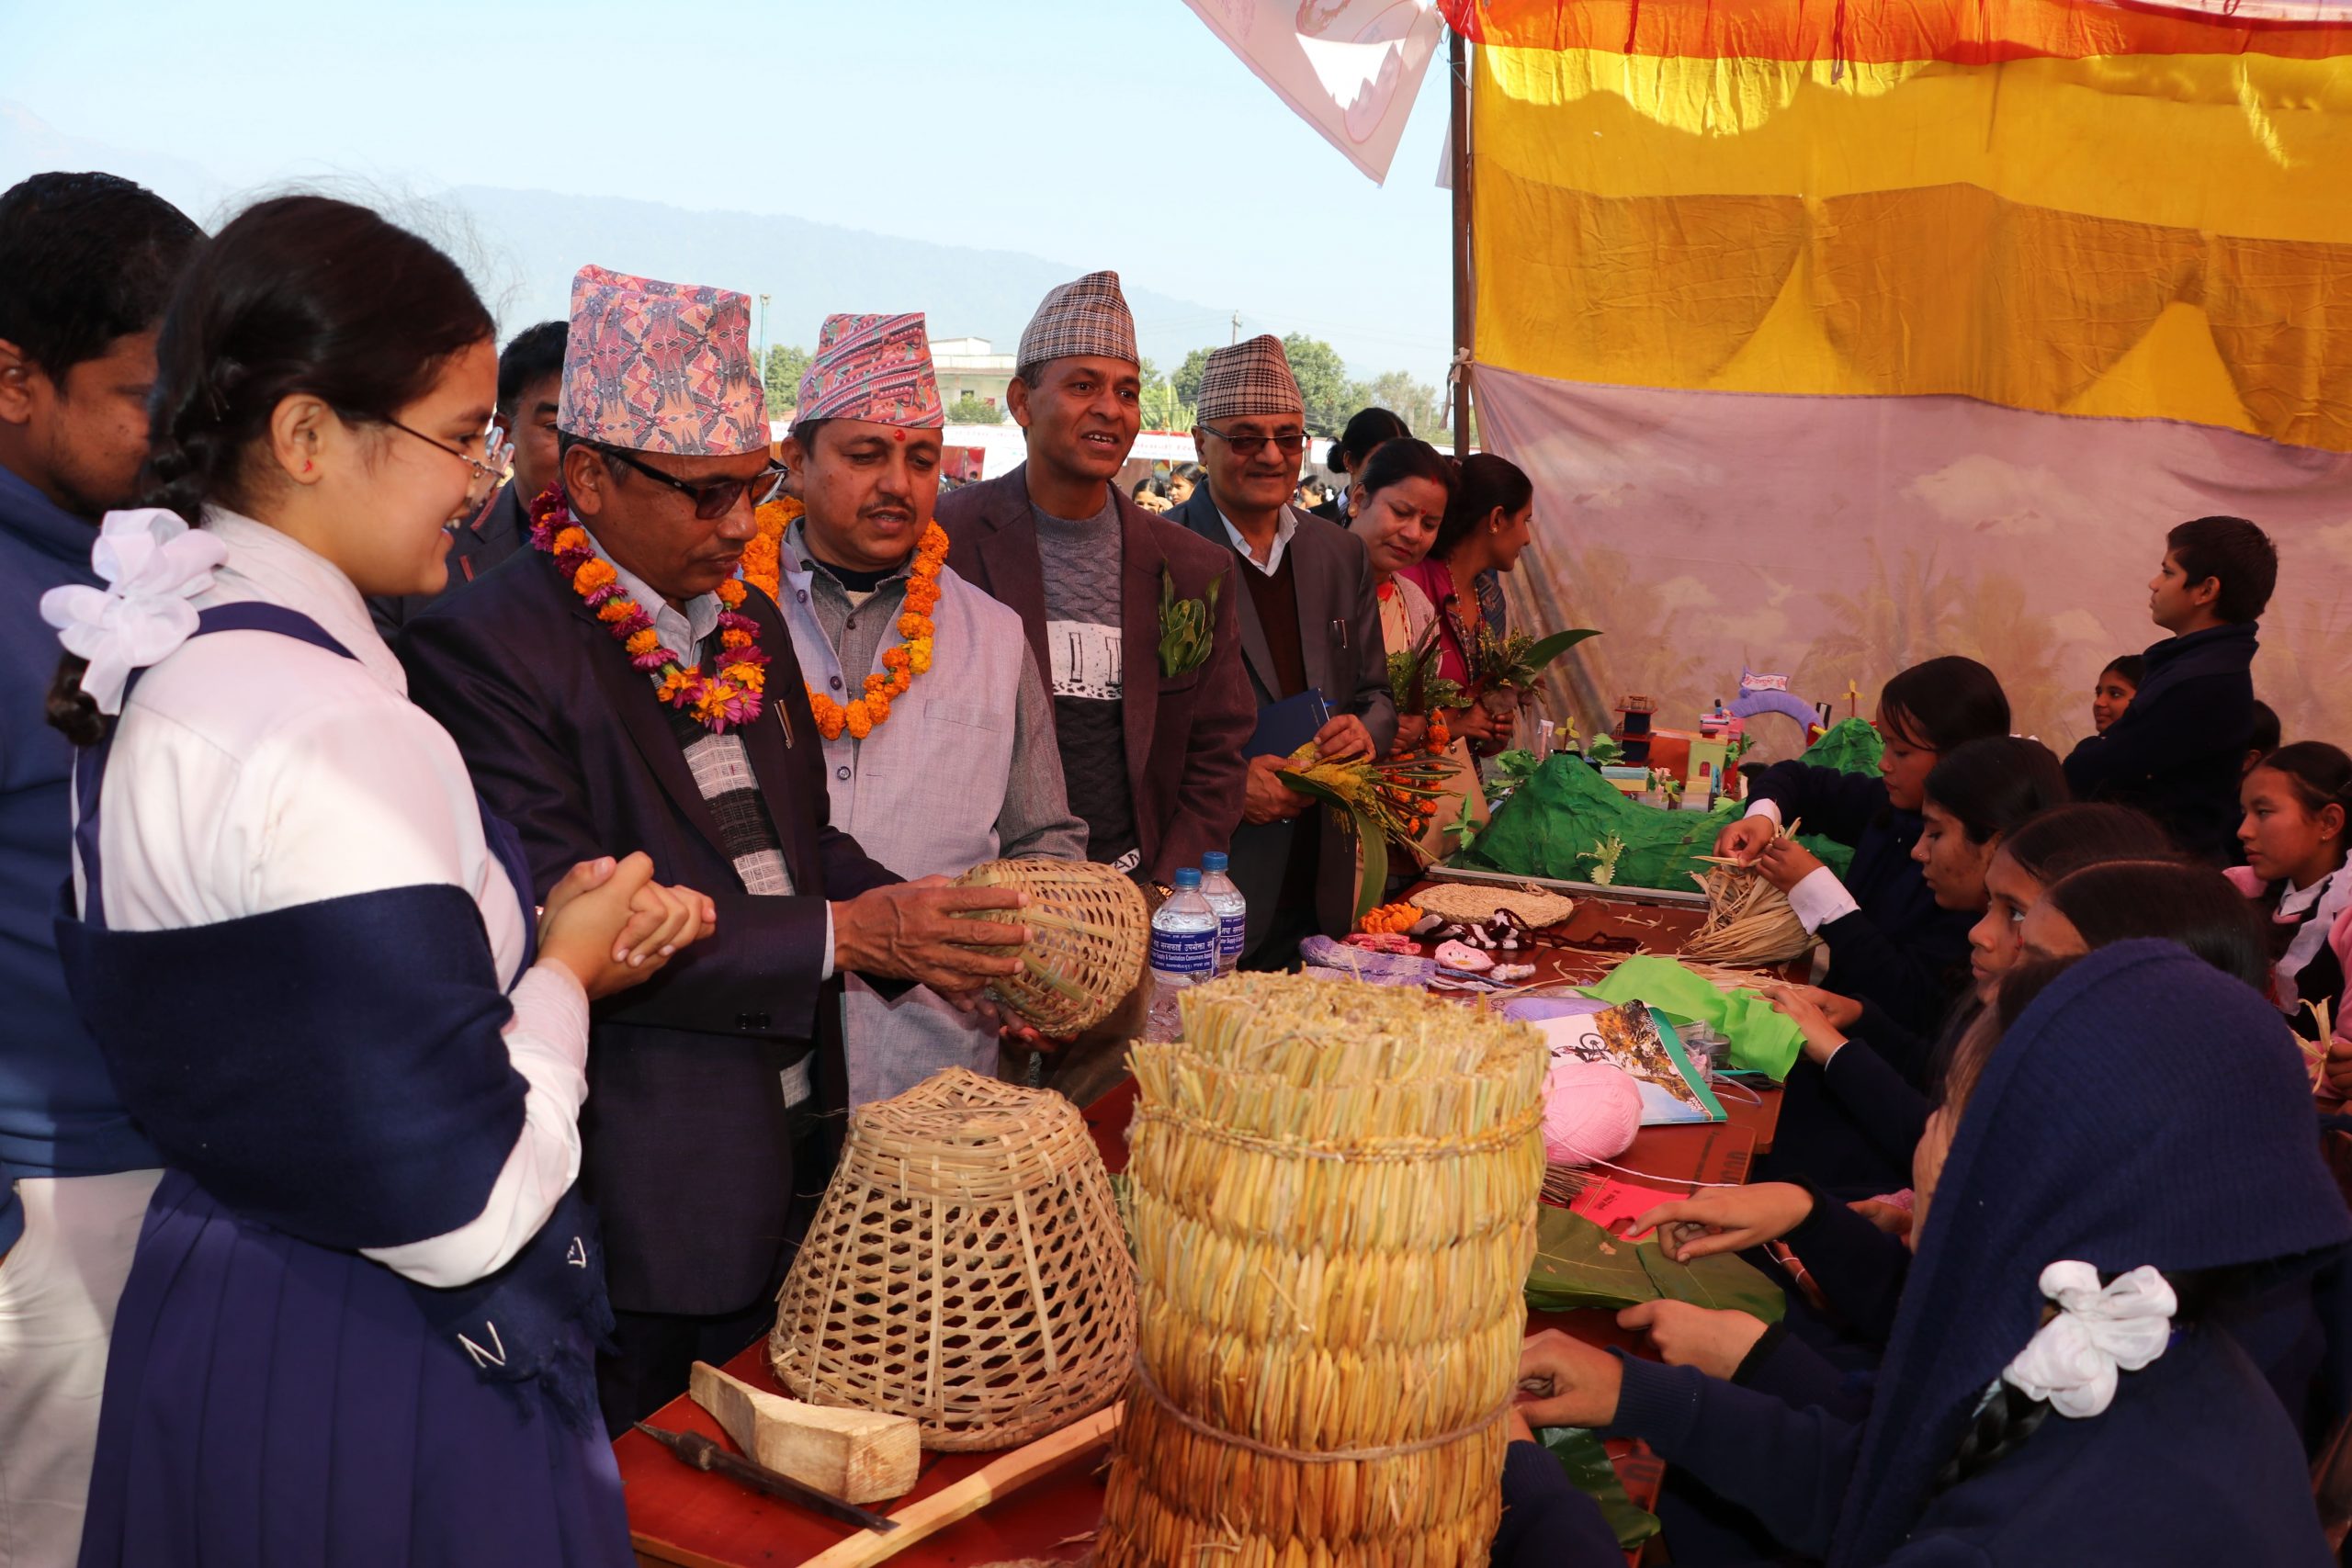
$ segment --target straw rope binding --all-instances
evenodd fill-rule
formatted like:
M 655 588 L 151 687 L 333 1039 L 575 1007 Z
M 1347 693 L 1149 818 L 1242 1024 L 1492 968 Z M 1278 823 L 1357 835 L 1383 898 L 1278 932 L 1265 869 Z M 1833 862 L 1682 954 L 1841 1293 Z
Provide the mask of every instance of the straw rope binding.
M 1016 1087 L 951 1066 L 899 1096 L 855 1111 L 840 1164 L 782 1290 L 768 1356 L 786 1391 L 810 1403 L 908 1416 L 920 1422 L 925 1449 L 956 1450 L 1009 1448 L 1046 1434 L 1115 1398 L 1133 1361 L 1136 1310 L 1134 1269 L 1106 1172 L 1079 1111 L 1059 1094 Z
M 1282 976 L 1241 975 L 1183 992 L 1184 1040 L 1133 1047 L 1139 1095 L 1128 1181 L 1142 1321 L 1137 1369 L 1110 1480 L 1100 1559 L 1104 1568 L 1209 1562 L 1243 1568 L 1285 1564 L 1483 1565 L 1498 1515 L 1504 1410 L 1516 1379 L 1537 1196 L 1544 1178 L 1540 1095 L 1547 1055 L 1533 1029 L 1419 993 Z
M 1091 863 L 1025 860 L 985 862 L 956 878 L 958 886 L 1015 888 L 1028 895 L 1029 907 L 1016 911 L 991 912 L 979 918 L 1027 926 L 1022 973 L 990 984 L 987 994 L 1046 1035 L 1073 1036 L 1107 1020 L 1141 982 L 1148 951 L 1148 913 L 1140 891 L 1129 877 L 1106 866 Z

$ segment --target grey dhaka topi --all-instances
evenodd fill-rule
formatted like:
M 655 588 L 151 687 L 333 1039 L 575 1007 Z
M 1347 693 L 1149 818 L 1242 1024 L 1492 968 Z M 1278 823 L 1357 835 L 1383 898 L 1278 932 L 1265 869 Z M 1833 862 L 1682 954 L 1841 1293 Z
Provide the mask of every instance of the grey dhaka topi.
M 1021 337 L 1015 364 L 1025 367 L 1057 358 L 1078 356 L 1111 358 L 1140 366 L 1133 317 L 1123 295 L 1116 272 L 1100 271 L 1055 288 L 1046 296 Z
M 1273 336 L 1263 334 L 1212 353 L 1206 361 L 1197 400 L 1197 418 L 1204 423 L 1254 416 L 1304 415 L 1303 400 L 1280 341 Z

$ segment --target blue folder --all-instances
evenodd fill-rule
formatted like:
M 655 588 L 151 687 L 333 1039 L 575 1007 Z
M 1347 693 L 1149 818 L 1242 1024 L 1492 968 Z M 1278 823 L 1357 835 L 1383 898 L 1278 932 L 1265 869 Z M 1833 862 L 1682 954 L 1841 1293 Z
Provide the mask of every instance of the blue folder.
M 1260 708 L 1256 727 L 1245 753 L 1250 757 L 1271 754 L 1287 756 L 1314 739 L 1332 716 L 1319 688 L 1309 687 L 1296 695 Z

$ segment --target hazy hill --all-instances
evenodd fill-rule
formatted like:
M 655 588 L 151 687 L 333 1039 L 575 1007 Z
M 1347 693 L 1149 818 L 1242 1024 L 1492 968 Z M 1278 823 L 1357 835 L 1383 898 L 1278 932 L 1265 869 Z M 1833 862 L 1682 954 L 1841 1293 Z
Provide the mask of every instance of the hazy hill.
M 652 202 L 469 186 L 432 192 L 381 188 L 330 173 L 311 184 L 381 206 L 437 238 L 466 264 L 507 331 L 565 311 L 570 276 L 583 262 L 672 279 L 714 283 L 769 296 L 768 340 L 812 346 L 822 314 L 834 310 L 922 309 L 935 336 L 985 336 L 1009 353 L 1039 299 L 1052 285 L 1123 258 L 1109 256 L 1055 261 L 1021 254 L 956 246 L 944 217 L 940 243 L 911 241 L 786 216 L 685 210 Z M 62 133 L 17 104 L 0 103 L 0 188 L 41 169 L 97 168 L 123 175 L 156 189 L 211 227 L 250 192 L 187 159 Z M 1229 307 L 1184 300 L 1129 286 L 1144 352 L 1170 369 L 1193 347 L 1227 341 Z M 1284 329 L 1243 316 L 1243 333 Z M 1378 365 L 1393 355 L 1357 353 L 1358 364 Z

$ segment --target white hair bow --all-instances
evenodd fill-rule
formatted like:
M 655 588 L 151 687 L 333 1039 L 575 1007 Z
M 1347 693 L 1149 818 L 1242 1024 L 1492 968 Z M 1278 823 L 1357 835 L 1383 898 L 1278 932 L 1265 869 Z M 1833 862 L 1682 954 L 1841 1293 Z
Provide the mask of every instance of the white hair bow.
M 2101 1287 L 2096 1269 L 2083 1261 L 2063 1260 L 2047 1265 L 2040 1278 L 2040 1289 L 2059 1309 L 2004 1371 L 2004 1379 L 2030 1397 L 2048 1401 L 2062 1416 L 2078 1418 L 2102 1414 L 2115 1396 L 2120 1370 L 2140 1371 L 2163 1354 L 2168 1343 L 2177 1302 L 2171 1285 L 2154 1267 L 2140 1266 Z
M 198 612 L 189 600 L 212 585 L 214 570 L 227 558 L 226 546 L 214 536 L 191 529 L 186 521 L 168 510 L 149 508 L 107 513 L 92 552 L 92 568 L 109 586 L 103 590 L 77 584 L 51 588 L 40 599 L 40 615 L 58 631 L 62 647 L 89 664 L 80 685 L 104 714 L 119 714 L 130 672 L 156 663 L 180 646 L 198 628 Z

